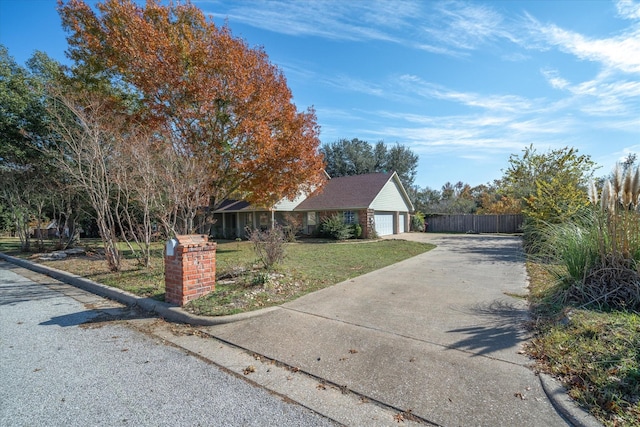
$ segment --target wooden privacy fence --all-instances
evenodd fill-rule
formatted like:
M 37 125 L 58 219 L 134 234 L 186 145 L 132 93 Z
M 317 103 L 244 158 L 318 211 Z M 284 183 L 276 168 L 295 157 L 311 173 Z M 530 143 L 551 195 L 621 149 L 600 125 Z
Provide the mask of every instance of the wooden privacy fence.
M 458 214 L 456 215 L 432 215 L 425 218 L 428 225 L 427 232 L 457 232 L 464 233 L 468 232 L 481 233 L 516 233 L 521 231 L 523 216 L 519 214 L 487 215 Z

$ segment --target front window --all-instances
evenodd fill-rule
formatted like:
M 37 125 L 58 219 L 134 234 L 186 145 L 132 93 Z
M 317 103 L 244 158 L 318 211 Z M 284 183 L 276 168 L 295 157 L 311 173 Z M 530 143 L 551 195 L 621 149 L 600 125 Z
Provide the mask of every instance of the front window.
M 269 225 L 269 221 L 267 213 L 261 213 L 259 217 L 260 226 L 263 227 L 265 227 Z
M 354 224 L 356 221 L 356 217 L 355 212 L 351 211 L 344 211 L 343 213 L 344 219 L 344 223 L 347 224 Z
M 307 215 L 307 225 L 309 226 L 313 226 L 317 225 L 316 220 L 316 212 L 308 212 Z

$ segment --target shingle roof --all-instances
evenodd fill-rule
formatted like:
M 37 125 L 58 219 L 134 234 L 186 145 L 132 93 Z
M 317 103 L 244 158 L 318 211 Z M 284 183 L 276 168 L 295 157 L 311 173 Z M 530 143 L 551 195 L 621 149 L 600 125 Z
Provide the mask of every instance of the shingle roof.
M 216 213 L 225 212 L 233 212 L 245 210 L 250 208 L 252 206 L 248 202 L 241 200 L 225 199 L 221 204 L 215 211 Z
M 369 174 L 339 177 L 329 179 L 322 189 L 314 193 L 296 207 L 294 210 L 298 211 L 303 210 L 315 210 L 356 209 L 368 208 L 379 193 L 392 176 L 392 173 L 373 173 Z

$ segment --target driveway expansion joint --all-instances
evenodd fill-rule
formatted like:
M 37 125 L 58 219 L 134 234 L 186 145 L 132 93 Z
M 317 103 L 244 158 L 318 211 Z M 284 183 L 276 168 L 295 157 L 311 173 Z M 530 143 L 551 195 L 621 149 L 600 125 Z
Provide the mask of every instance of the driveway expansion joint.
M 313 316 L 327 320 L 333 321 L 347 325 L 365 329 L 377 332 L 383 334 L 435 346 L 447 350 L 453 350 L 468 354 L 475 357 L 482 357 L 494 361 L 518 366 L 529 367 L 530 365 L 522 363 L 519 363 L 484 354 L 479 354 L 475 352 L 461 348 L 456 346 L 443 344 L 410 336 L 411 335 L 400 334 L 371 326 L 347 321 L 318 314 L 285 306 L 280 306 L 281 309 L 306 315 Z

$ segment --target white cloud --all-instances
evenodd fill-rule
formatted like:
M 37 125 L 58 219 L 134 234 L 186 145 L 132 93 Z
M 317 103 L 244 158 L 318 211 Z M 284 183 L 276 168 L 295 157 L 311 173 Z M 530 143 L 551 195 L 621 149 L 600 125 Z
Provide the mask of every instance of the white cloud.
M 481 108 L 492 111 L 523 111 L 531 109 L 532 105 L 530 101 L 520 96 L 507 94 L 508 95 L 482 94 L 471 92 L 463 92 L 452 90 L 436 84 L 424 81 L 420 77 L 413 75 L 402 75 L 398 80 L 405 90 L 425 98 L 429 98 L 445 100 L 458 103 L 468 107 Z
M 532 105 L 528 100 L 516 95 L 486 95 L 469 92 L 463 92 L 447 91 L 445 92 L 439 92 L 439 98 L 458 102 L 467 106 L 481 108 L 493 111 L 518 111 L 529 110 Z
M 324 119 L 335 120 L 347 120 L 351 121 L 362 120 L 361 116 L 355 114 L 351 111 L 335 108 L 319 108 L 316 110 L 316 114 L 319 118 L 321 115 Z
M 436 54 L 440 54 L 450 56 L 459 57 L 466 56 L 468 53 L 463 53 L 449 48 L 443 47 L 439 47 L 431 44 L 423 43 L 418 43 L 413 44 L 413 48 L 424 51 Z
M 426 18 L 427 24 L 421 28 L 431 38 L 443 44 L 466 50 L 473 49 L 490 41 L 501 39 L 515 40 L 514 36 L 509 33 L 504 24 L 502 15 L 485 5 L 474 3 L 466 3 L 454 1 L 433 3 L 435 12 Z
M 592 95 L 604 98 L 635 98 L 640 97 L 640 81 L 619 80 L 615 81 L 605 81 L 601 79 L 590 80 L 572 88 L 573 92 L 580 95 Z
M 616 4 L 617 9 L 619 16 L 625 19 L 636 20 L 640 20 L 640 3 L 636 2 L 632 0 L 619 0 Z
M 561 101 L 558 105 L 560 110 L 568 110 L 574 108 L 592 116 L 618 116 L 621 120 L 628 116 L 634 116 L 640 113 L 640 81 L 618 78 L 607 72 L 600 73 L 594 79 L 574 84 L 559 76 L 559 72 L 555 70 L 545 69 L 541 71 L 552 87 L 567 91 L 571 96 Z
M 575 128 L 576 122 L 570 117 L 559 118 L 541 117 L 536 117 L 534 118 L 514 121 L 507 126 L 507 128 L 527 137 L 539 137 L 539 135 L 561 135 L 569 133 L 573 129 Z
M 502 60 L 510 62 L 523 62 L 531 59 L 531 56 L 520 52 L 511 52 L 509 53 L 503 54 L 501 57 Z
M 385 97 L 385 91 L 379 84 L 355 78 L 345 75 L 340 75 L 333 77 L 325 77 L 320 79 L 329 86 L 338 88 L 342 90 L 356 92 L 381 97 Z
M 361 104 L 363 110 L 343 109 L 340 102 L 319 107 L 317 111 L 324 141 L 347 137 L 358 137 L 370 140 L 398 141 L 423 154 L 441 153 L 456 158 L 507 157 L 531 143 L 552 147 L 561 147 L 572 144 L 589 153 L 589 147 L 596 150 L 592 135 L 602 138 L 637 138 L 640 120 L 640 3 L 636 1 L 620 1 L 616 3 L 618 19 L 626 28 L 603 36 L 572 31 L 555 23 L 543 23 L 526 14 L 526 23 L 512 21 L 521 7 L 494 6 L 498 3 L 414 1 L 262 1 L 209 3 L 202 8 L 219 9 L 215 19 L 228 17 L 232 25 L 237 22 L 279 33 L 301 37 L 316 37 L 334 41 L 383 42 L 414 49 L 415 55 L 433 58 L 431 54 L 463 59 L 467 68 L 493 54 L 497 65 L 524 71 L 524 65 L 513 63 L 527 61 L 533 74 L 522 75 L 522 88 L 497 90 L 492 82 L 472 87 L 468 79 L 456 87 L 447 76 L 441 77 L 438 72 L 400 71 L 408 74 L 361 78 L 356 70 L 338 70 L 329 74 L 330 64 L 283 64 L 287 73 L 303 82 L 307 81 L 339 94 L 338 99 L 358 100 L 356 94 L 366 94 Z M 541 74 L 554 91 L 534 92 Z M 379 111 L 374 108 L 396 108 L 401 111 Z M 379 107 L 381 98 L 388 101 L 389 106 Z
M 638 129 L 640 129 L 640 113 L 635 118 L 631 118 L 627 120 L 617 120 L 610 122 L 603 122 L 603 125 L 615 130 L 638 134 Z M 640 153 L 640 150 L 637 151 Z
M 335 40 L 363 41 L 368 40 L 379 40 L 400 43 L 391 30 L 405 27 L 408 19 L 419 14 L 419 4 L 405 1 L 353 2 L 314 1 L 310 2 L 274 1 L 245 1 L 231 5 L 223 10 L 210 10 L 215 17 L 223 18 L 282 34 L 301 36 L 312 36 Z M 207 5 L 206 10 L 216 7 Z
M 360 129 L 353 129 L 359 135 L 366 134 L 368 138 L 400 141 L 409 145 L 419 153 L 451 153 L 471 150 L 475 153 L 495 152 L 499 155 L 507 155 L 531 143 L 542 143 L 551 147 L 561 147 L 573 144 L 580 145 L 581 133 L 590 130 L 601 132 L 607 130 L 635 133 L 640 129 L 640 82 L 629 80 L 616 80 L 606 72 L 600 73 L 594 80 L 573 84 L 560 76 L 558 71 L 547 68 L 540 71 L 553 86 L 563 90 L 565 96 L 552 101 L 544 98 L 530 99 L 510 94 L 484 94 L 456 91 L 441 85 L 428 82 L 417 76 L 409 74 L 391 78 L 383 85 L 376 86 L 362 81 L 340 81 L 336 86 L 347 86 L 354 90 L 371 91 L 378 96 L 412 97 L 415 105 L 421 105 L 420 97 L 426 100 L 446 100 L 469 108 L 468 112 L 479 111 L 475 114 L 440 115 L 415 113 L 410 104 L 405 103 L 405 112 L 381 111 L 359 111 Z
M 502 15 L 485 5 L 455 1 L 435 2 L 378 0 L 374 1 L 245 1 L 229 6 L 201 1 L 205 10 L 216 18 L 242 23 L 274 32 L 290 35 L 319 37 L 332 40 L 361 41 L 386 41 L 433 53 L 454 56 L 459 56 L 486 43 L 502 39 L 515 40 L 514 36 L 507 30 Z
M 548 144 L 559 146 L 566 143 L 566 134 L 574 124 L 571 119 L 550 119 L 534 118 L 524 119 L 488 116 L 453 116 L 437 117 L 389 112 L 378 112 L 380 118 L 379 122 L 396 123 L 392 125 L 381 125 L 373 133 L 385 139 L 397 140 L 410 145 L 417 153 L 446 152 L 457 152 L 461 150 L 482 155 L 489 152 L 507 155 L 533 142 L 544 140 Z
M 585 36 L 581 34 L 563 29 L 553 24 L 543 25 L 531 18 L 534 31 L 540 37 L 550 46 L 554 46 L 563 51 L 574 55 L 580 59 L 601 63 L 604 67 L 617 70 L 626 73 L 640 73 L 640 28 L 632 28 L 627 32 L 612 37 L 598 39 Z
M 546 69 L 540 70 L 543 75 L 547 80 L 552 87 L 561 90 L 567 88 L 570 84 L 570 82 L 560 76 L 558 70 Z

